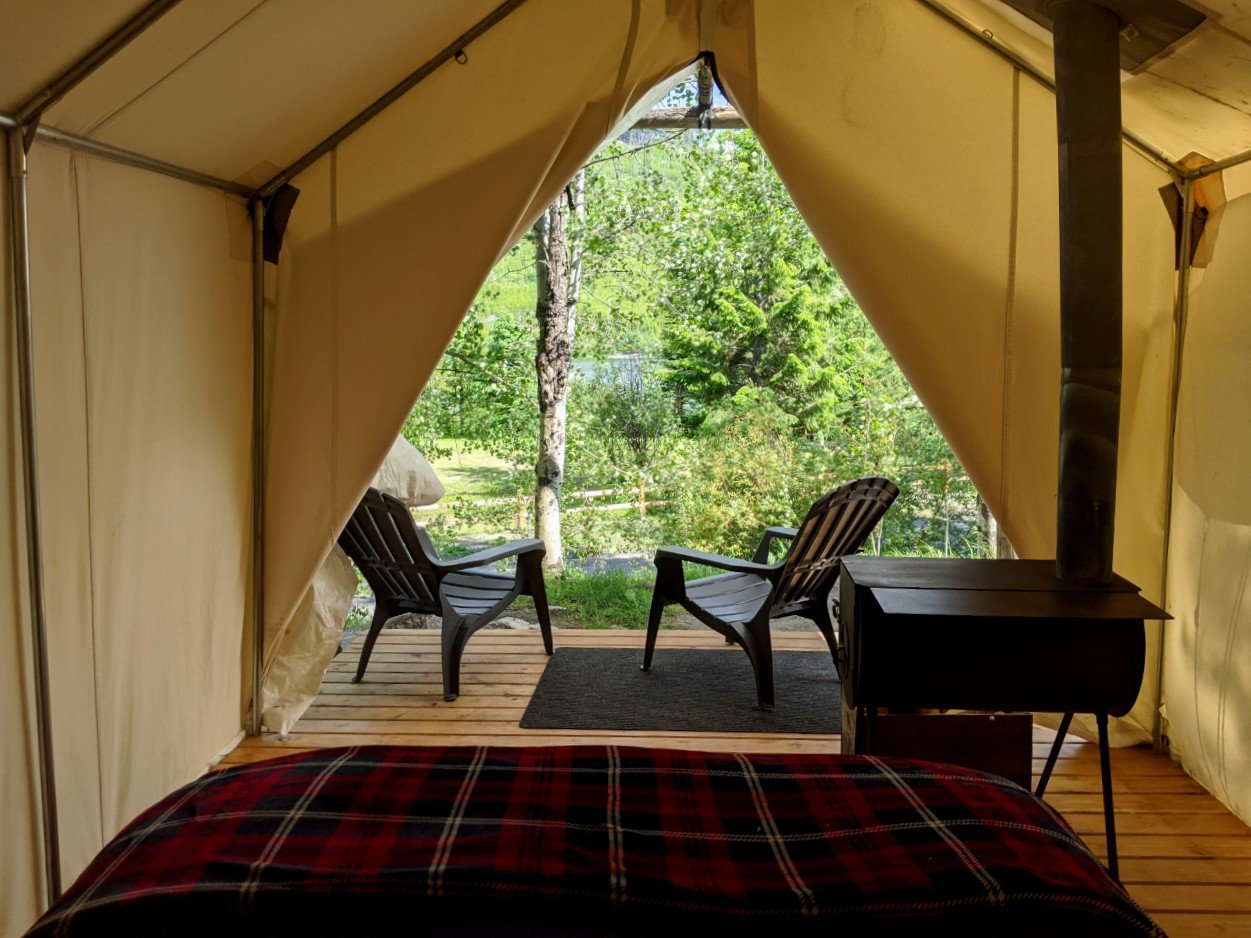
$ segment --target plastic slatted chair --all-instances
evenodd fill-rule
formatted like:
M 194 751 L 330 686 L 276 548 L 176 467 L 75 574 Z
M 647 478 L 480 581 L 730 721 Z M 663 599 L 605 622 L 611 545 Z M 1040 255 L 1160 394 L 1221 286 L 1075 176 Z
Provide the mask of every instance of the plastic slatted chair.
M 469 637 L 499 616 L 520 595 L 532 595 L 547 655 L 553 651 L 549 614 L 541 562 L 546 550 L 539 539 L 518 540 L 456 559 L 441 559 L 425 531 L 416 526 L 407 507 L 395 498 L 370 487 L 338 539 L 340 545 L 360 570 L 376 596 L 375 612 L 361 654 L 354 682 L 361 682 L 378 635 L 384 623 L 393 616 L 411 612 L 442 616 L 442 669 L 445 700 L 455 700 L 458 695 L 461 655 Z M 516 556 L 516 573 L 502 574 L 488 568 L 492 563 Z
M 768 527 L 751 562 L 679 547 L 662 547 L 655 556 L 657 575 L 649 619 L 643 665 L 644 672 L 651 667 L 662 614 L 667 605 L 676 603 L 731 642 L 742 646 L 753 666 L 759 705 L 771 710 L 775 703 L 770 621 L 780 616 L 802 616 L 816 623 L 837 661 L 838 640 L 831 610 L 831 594 L 837 587 L 842 557 L 858 552 L 898 494 L 899 488 L 887 478 L 869 477 L 845 484 L 815 502 L 799 528 Z M 701 563 L 728 572 L 684 582 L 683 562 Z M 792 541 L 782 562 L 768 563 L 771 545 L 777 538 Z

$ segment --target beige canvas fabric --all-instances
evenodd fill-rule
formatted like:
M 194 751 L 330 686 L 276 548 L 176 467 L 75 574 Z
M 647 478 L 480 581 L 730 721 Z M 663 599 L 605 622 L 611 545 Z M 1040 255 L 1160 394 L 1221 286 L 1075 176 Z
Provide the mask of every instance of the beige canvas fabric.
M 81 257 L 78 224 L 79 198 L 75 160 L 68 152 L 38 146 L 30 156 L 30 200 L 41 208 L 31 217 L 32 308 L 40 310 L 35 329 L 36 396 L 42 518 L 45 529 L 44 561 L 52 701 L 56 721 L 54 743 L 58 755 L 58 799 L 65 829 L 77 834 L 64 839 L 63 860 L 67 873 L 81 869 L 103 843 L 95 654 L 95 621 L 92 602 L 93 576 L 89 488 L 90 436 L 88 426 Z
M 288 548 L 267 557 L 266 645 L 282 637 L 292 610 L 372 477 L 468 305 L 491 268 L 636 100 L 694 58 L 695 20 L 689 7 L 653 2 L 639 4 L 634 31 L 630 4 L 612 8 L 564 0 L 526 5 L 473 45 L 467 63 L 440 70 L 296 180 L 302 196 L 292 219 L 279 276 L 269 428 L 269 479 L 300 479 L 300 485 L 269 487 L 267 526 Z M 516 36 L 537 35 L 567 51 L 559 60 L 534 56 Z
M 326 671 L 338 650 L 344 627 L 358 584 L 357 572 L 344 551 L 336 544 L 332 548 L 305 592 L 274 654 L 262 688 L 262 716 L 265 729 L 282 734 L 288 733 L 315 699 Z M 433 504 L 443 497 L 445 490 L 426 458 L 403 437 L 397 437 L 370 485 L 395 497 L 409 507 Z
M 531 0 L 304 173 L 281 264 L 270 269 L 266 646 L 271 667 L 295 609 L 489 269 L 624 114 L 709 47 L 728 91 L 753 125 L 815 232 L 1024 555 L 1049 555 L 1054 535 L 1057 264 L 1054 101 L 1050 92 L 933 10 L 938 5 L 1049 74 L 1048 36 L 994 0 L 870 0 L 852 5 L 741 0 Z M 249 655 L 250 337 L 246 214 L 237 199 L 37 144 L 31 158 L 37 384 L 50 597 L 49 622 L 66 876 L 133 813 L 200 769 L 238 731 Z M 1251 711 L 1237 657 L 1245 657 L 1246 571 L 1237 420 L 1246 357 L 1243 275 L 1251 169 L 1225 172 L 1226 205 L 1204 242 L 1212 263 L 1196 280 L 1178 416 L 1176 466 L 1168 466 L 1173 330 L 1172 232 L 1156 193 L 1167 174 L 1129 145 L 1125 148 L 1126 358 L 1116 567 L 1160 599 L 1171 469 L 1175 469 L 1167 600 L 1178 621 L 1169 628 L 1165 674 L 1172 741 L 1191 772 L 1249 818 L 1244 726 Z M 45 122 L 233 180 L 289 163 L 495 7 L 496 0 L 417 4 L 404 0 L 185 0 L 50 110 Z M 0 934 L 20 929 L 40 900 L 34 759 L 10 315 L 5 317 L 1 483 L 11 491 L 0 510 L 2 609 L 0 740 L 4 870 Z M 1177 52 L 1123 81 L 1125 126 L 1167 157 L 1226 157 L 1251 147 L 1244 52 L 1251 21 L 1234 0 L 1212 0 L 1216 20 Z M 143 5 L 137 0 L 0 1 L 0 111 L 10 111 Z M 1136 709 L 1120 727 L 1121 741 L 1141 738 L 1155 713 L 1152 671 Z
M 241 624 L 246 619 L 250 490 L 250 302 L 248 265 L 230 258 L 230 229 L 248 223 L 235 199 L 172 180 L 36 144 L 30 159 L 32 292 L 46 603 L 63 875 L 70 882 L 107 839 L 153 800 L 201 772 L 240 728 Z M 29 661 L 15 650 L 2 665 L 19 672 L 6 682 L 5 716 L 27 720 L 21 731 L 4 729 L 5 812 L 24 804 L 22 782 L 38 778 L 25 742 L 35 723 L 21 702 L 30 691 Z M 29 925 L 31 907 L 23 879 L 41 876 L 37 852 L 22 844 L 23 862 L 6 863 L 4 908 L 26 910 L 1 933 L 8 934 Z M 30 632 L 24 615 L 6 623 L 5 635 L 25 645 Z M 25 568 L 6 562 L 6 576 L 18 577 L 23 589 L 4 590 L 5 599 L 24 596 Z M 8 830 L 20 831 L 38 817 L 27 802 Z M 18 472 L 20 447 L 12 445 L 4 471 Z M 14 532 L 9 550 L 24 545 L 23 525 Z M 5 499 L 6 508 L 21 510 L 20 494 Z M 6 850 L 22 843 L 6 836 Z
M 1251 692 L 1247 666 L 1251 658 L 1251 498 L 1246 481 L 1251 477 L 1251 333 L 1248 299 L 1251 295 L 1251 195 L 1243 195 L 1223 207 L 1219 237 L 1210 266 L 1193 277 L 1179 399 L 1168 588 L 1169 608 L 1177 619 L 1168 625 L 1165 670 L 1165 701 L 1171 746 L 1189 772 L 1244 819 L 1251 819 Z
M 349 609 L 358 584 L 356 571 L 342 549 L 335 545 L 322 563 L 296 609 L 266 672 L 262 690 L 262 718 L 265 729 L 279 734 L 287 734 L 315 699 L 326 671 L 337 651 Z
M 1023 557 L 1054 557 L 1059 383 L 1058 204 L 1054 96 L 919 4 L 861 2 L 854 17 L 821 17 L 819 0 L 786 6 L 757 4 L 755 17 L 724 17 L 718 33 L 718 67 L 818 238 Z M 1127 147 L 1124 155 L 1126 234 L 1125 353 L 1116 568 L 1159 600 L 1171 338 L 1172 230 L 1155 189 L 1170 181 L 1167 175 Z M 1118 725 L 1119 743 L 1148 739 L 1154 710 L 1154 674 L 1149 673 L 1131 719 Z M 1152 629 L 1148 663 L 1154 668 L 1157 629 Z M 809 24 L 800 34 L 793 30 L 793 16 Z
M 1210 19 L 1166 56 L 1150 62 L 1132 74 L 1122 74 L 1122 105 L 1124 124 L 1171 159 L 1179 160 L 1195 150 L 1215 159 L 1251 149 L 1251 117 L 1245 101 L 1245 49 L 1251 37 L 1251 14 L 1236 0 L 1215 0 L 1191 5 L 1209 13 Z M 949 11 L 979 33 L 988 35 L 1046 75 L 1054 75 L 1050 34 L 999 0 L 938 0 L 934 5 Z
M 38 767 L 31 664 L 23 492 L 20 459 L 21 445 L 17 390 L 16 339 L 13 316 L 5 315 L 0 325 L 0 448 L 6 457 L 0 462 L 0 695 L 0 831 L 0 870 L 0 936 L 21 935 L 46 903 L 43 881 Z M 0 224 L 0 285 L 5 290 L 7 314 L 11 285 L 9 226 Z M 0 210 L 8 214 L 8 187 L 0 188 Z
M 146 5 L 146 0 L 69 0 L 52 4 L 5 0 L 0 6 L 0 20 L 4 25 L 0 37 L 0 111 L 10 113 L 84 55 L 104 37 L 119 27 Z

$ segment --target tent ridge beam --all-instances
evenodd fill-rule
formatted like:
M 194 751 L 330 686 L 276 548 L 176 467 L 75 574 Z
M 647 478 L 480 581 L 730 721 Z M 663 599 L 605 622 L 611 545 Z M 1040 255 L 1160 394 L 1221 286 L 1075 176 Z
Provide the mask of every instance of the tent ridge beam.
M 414 71 L 302 156 L 263 185 L 259 190 L 262 197 L 268 198 L 277 190 L 353 134 L 448 61 L 462 53 L 466 47 L 524 4 L 528 0 L 506 0 L 491 12 Z
M 956 27 L 1054 93 L 1056 89 L 1055 80 L 987 32 L 983 31 L 936 0 L 916 0 L 922 5 L 952 25 Z M 1184 178 L 1188 171 L 1166 155 L 1164 151 L 1145 140 L 1130 129 L 1122 127 L 1121 132 L 1122 138 L 1149 159 L 1176 178 Z
M 15 117 L 19 125 L 24 128 L 40 119 L 42 114 L 175 6 L 180 0 L 153 0 L 112 33 L 106 37 L 41 90 L 17 108 Z
M 257 195 L 256 191 L 243 184 L 226 180 L 153 157 L 107 144 L 49 126 L 41 125 L 35 130 L 35 136 L 50 144 L 74 151 L 88 154 L 113 162 L 154 172 L 250 200 Z M 22 126 L 15 116 L 0 114 L 0 129 L 16 129 Z
M 1182 170 L 1182 178 L 1186 180 L 1196 180 L 1251 161 L 1251 150 L 1246 150 L 1205 165 Z
M 704 111 L 699 108 L 655 108 L 645 114 L 633 125 L 632 129 L 647 130 L 680 129 L 746 129 L 748 125 L 745 120 L 734 108 L 723 106 Z

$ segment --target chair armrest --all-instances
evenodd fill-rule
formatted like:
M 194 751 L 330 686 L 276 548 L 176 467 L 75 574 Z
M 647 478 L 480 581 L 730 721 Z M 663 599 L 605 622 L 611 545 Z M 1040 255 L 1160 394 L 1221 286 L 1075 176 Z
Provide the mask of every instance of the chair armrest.
M 486 549 L 464 557 L 451 560 L 439 560 L 439 568 L 442 573 L 455 572 L 475 567 L 486 566 L 510 557 L 532 553 L 536 553 L 541 557 L 545 555 L 545 547 L 540 539 L 526 539 L 511 542 L 495 547 Z
M 683 562 L 699 563 L 729 572 L 752 573 L 771 580 L 781 568 L 782 564 L 767 564 L 733 558 L 722 555 L 707 553 L 683 547 L 663 547 L 657 550 L 654 561 L 657 567 L 679 565 Z
M 772 526 L 765 529 L 761 540 L 753 558 L 754 563 L 767 563 L 772 542 L 776 539 L 792 540 L 798 535 L 798 530 L 794 528 Z

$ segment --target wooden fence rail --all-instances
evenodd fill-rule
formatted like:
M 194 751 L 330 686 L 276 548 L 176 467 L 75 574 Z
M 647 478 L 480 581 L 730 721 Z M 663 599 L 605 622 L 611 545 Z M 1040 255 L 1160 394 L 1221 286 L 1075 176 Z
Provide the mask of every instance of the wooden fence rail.
M 597 489 L 565 493 L 562 496 L 562 512 L 637 510 L 641 516 L 645 516 L 649 508 L 666 506 L 669 502 L 651 497 L 655 492 L 649 489 L 645 482 L 636 487 Z M 517 530 L 526 530 L 529 526 L 529 518 L 533 509 L 534 495 L 518 489 L 515 496 L 478 499 L 467 501 L 452 501 L 416 507 L 413 511 L 419 515 L 437 512 L 454 513 L 458 506 L 467 505 L 473 508 L 515 506 Z M 571 504 L 579 500 L 589 502 L 599 499 L 618 497 L 624 495 L 632 496 L 631 501 L 619 501 L 608 504 Z M 466 521 L 454 517 L 447 520 L 452 525 L 466 524 Z

